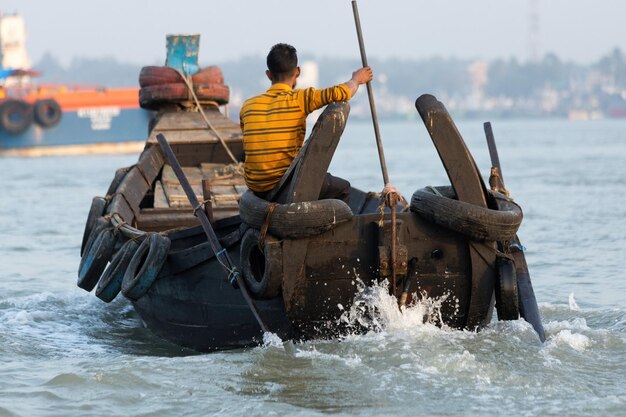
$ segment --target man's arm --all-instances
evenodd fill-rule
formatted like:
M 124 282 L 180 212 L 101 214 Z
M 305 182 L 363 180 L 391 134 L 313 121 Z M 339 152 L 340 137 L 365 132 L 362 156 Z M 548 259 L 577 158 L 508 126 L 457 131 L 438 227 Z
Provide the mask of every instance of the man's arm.
M 371 67 L 367 66 L 369 67 L 364 67 L 360 69 L 353 72 L 351 79 L 344 83 L 350 91 L 352 97 L 357 92 L 359 85 L 367 83 L 373 79 L 373 73 Z
M 352 78 L 348 81 L 339 85 L 319 90 L 312 88 L 301 90 L 299 101 L 302 108 L 307 115 L 312 112 L 332 102 L 347 101 L 351 99 L 358 89 L 358 86 L 372 80 L 373 74 L 370 67 L 364 67 L 352 73 Z

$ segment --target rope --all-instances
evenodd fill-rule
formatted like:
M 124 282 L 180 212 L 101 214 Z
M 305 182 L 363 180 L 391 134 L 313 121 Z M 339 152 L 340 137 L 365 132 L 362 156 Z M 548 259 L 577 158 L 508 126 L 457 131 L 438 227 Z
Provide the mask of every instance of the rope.
M 387 183 L 381 193 L 379 206 L 379 210 L 381 215 L 379 222 L 379 226 L 381 229 L 384 225 L 384 215 L 385 207 L 389 208 L 391 212 L 391 220 L 392 224 L 391 229 L 391 291 L 392 295 L 396 296 L 396 283 L 397 243 L 397 207 L 398 203 L 403 203 L 405 210 L 409 205 L 406 200 L 395 187 L 391 183 Z
M 230 267 L 222 261 L 221 256 L 226 253 L 226 248 L 222 248 L 214 254 L 217 260 L 224 269 L 224 270 L 228 272 L 228 276 L 227 279 L 231 286 L 235 288 L 239 288 L 236 278 L 239 273 L 235 268 Z
M 489 181 L 490 187 L 492 191 L 500 192 L 506 196 L 510 198 L 508 190 L 505 187 L 498 167 L 491 167 Z
M 125 221 L 123 221 L 114 226 L 114 234 L 117 235 L 120 231 L 121 227 L 122 227 L 127 224 L 129 224 Z
M 408 202 L 392 184 L 387 183 L 384 188 L 380 194 L 380 197 L 378 210 L 381 216 L 379 222 L 379 227 L 382 227 L 384 222 L 384 213 L 385 207 L 389 207 L 393 213 L 398 203 L 400 203 L 404 206 L 404 210 L 410 206 Z
M 260 230 L 258 246 L 262 253 L 264 250 L 264 246 L 266 237 L 269 227 L 271 221 L 271 217 L 275 209 L 279 204 L 275 202 L 271 202 L 267 207 L 265 211 L 263 224 Z
M 177 71 L 184 81 L 196 105 L 199 112 L 202 116 L 204 120 L 209 128 L 216 136 L 224 148 L 226 152 L 235 165 L 239 167 L 239 169 L 243 174 L 243 170 L 241 162 L 237 160 L 229 148 L 224 139 L 219 132 L 215 128 L 206 115 L 203 109 L 199 100 L 196 95 L 189 77 L 184 74 L 184 73 L 177 69 Z
M 194 216 L 198 217 L 197 216 L 197 211 L 201 209 L 204 209 L 204 206 L 206 203 L 211 201 L 211 198 L 210 198 L 203 200 L 204 201 L 198 203 L 198 205 L 194 207 L 193 212 Z

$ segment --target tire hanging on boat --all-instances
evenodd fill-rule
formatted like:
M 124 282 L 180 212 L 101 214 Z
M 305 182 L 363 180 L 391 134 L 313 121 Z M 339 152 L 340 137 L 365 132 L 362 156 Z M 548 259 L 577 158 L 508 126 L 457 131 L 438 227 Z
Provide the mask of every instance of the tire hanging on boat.
M 280 204 L 276 206 L 271 215 L 269 227 L 269 233 L 280 238 L 300 238 L 318 235 L 334 228 L 339 224 L 349 220 L 354 216 L 351 209 L 344 201 L 336 199 L 319 200 L 287 204 Z M 241 220 L 256 229 L 260 229 L 264 224 L 269 202 L 258 197 L 251 191 L 247 189 L 242 196 L 239 203 Z
M 9 133 L 14 134 L 20 134 L 27 130 L 33 122 L 33 109 L 31 105 L 24 101 L 13 99 L 6 99 L 0 105 L 0 127 Z
M 52 99 L 46 99 L 35 102 L 34 107 L 34 119 L 37 124 L 45 128 L 49 128 L 55 126 L 60 122 L 62 115 L 62 110 L 60 106 L 56 100 Z
M 91 291 L 96 285 L 113 254 L 115 243 L 115 236 L 111 228 L 107 228 L 97 233 L 93 233 L 86 246 L 86 250 L 81 260 L 79 267 L 77 285 L 87 291 Z
M 520 318 L 519 297 L 517 283 L 516 267 L 514 261 L 510 259 L 499 256 L 497 260 L 498 276 L 495 289 L 496 305 L 498 320 L 516 320 Z
M 278 296 L 280 292 L 283 278 L 282 271 L 282 251 L 279 245 L 272 245 L 271 242 L 278 242 L 270 236 L 266 236 L 264 245 L 262 249 L 259 246 L 259 240 L 260 234 L 259 230 L 251 228 L 247 230 L 242 238 L 240 246 L 240 265 L 246 286 L 253 297 L 257 299 L 269 299 Z
M 96 296 L 107 303 L 112 301 L 118 295 L 121 290 L 122 282 L 126 271 L 139 245 L 136 241 L 131 239 L 124 243 L 113 257 L 109 265 L 104 272 L 100 280 L 96 289 Z
M 106 208 L 107 200 L 103 197 L 95 196 L 97 197 L 93 197 L 91 206 L 88 215 L 84 230 L 81 246 L 80 255 L 82 256 L 84 252 L 87 242 L 92 234 L 92 231 L 97 220 L 102 218 Z
M 116 191 L 128 172 L 132 169 L 133 166 L 122 168 L 117 169 L 115 173 L 114 177 L 109 186 L 106 193 L 106 197 L 112 196 Z
M 502 194 L 493 191 L 489 191 L 490 196 L 504 202 L 500 205 L 505 210 L 495 210 L 481 207 L 454 199 L 455 194 L 451 186 L 427 187 L 419 190 L 414 193 L 411 200 L 410 209 L 431 222 L 462 234 L 476 241 L 507 241 L 513 239 L 522 221 L 523 214 L 520 206 Z
M 132 300 L 137 300 L 143 296 L 150 288 L 156 279 L 162 268 L 166 260 L 169 250 L 171 242 L 169 238 L 158 233 L 151 233 L 143 240 L 135 252 L 124 275 L 121 289 L 124 296 Z

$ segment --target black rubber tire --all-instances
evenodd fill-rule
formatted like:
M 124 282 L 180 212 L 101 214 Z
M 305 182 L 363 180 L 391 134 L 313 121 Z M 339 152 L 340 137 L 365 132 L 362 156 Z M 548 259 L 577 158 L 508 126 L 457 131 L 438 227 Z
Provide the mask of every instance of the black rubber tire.
M 247 230 L 242 238 L 240 246 L 240 265 L 245 284 L 248 289 L 251 296 L 257 299 L 270 299 L 279 295 L 282 285 L 282 274 L 271 274 L 270 261 L 267 253 L 263 253 L 258 246 L 260 232 L 255 229 L 251 228 Z M 273 238 L 266 236 L 266 241 Z
M 0 127 L 9 133 L 14 134 L 21 134 L 29 128 L 33 121 L 33 107 L 28 103 L 24 101 L 13 99 L 5 99 L 0 105 Z
M 353 214 L 350 208 L 344 201 L 335 199 L 326 199 L 314 201 L 278 205 L 273 211 L 268 231 L 273 235 L 280 238 L 300 238 L 318 235 L 332 229 L 341 223 L 352 219 Z M 266 215 L 266 210 L 270 203 L 258 197 L 248 189 L 242 196 L 239 204 L 241 220 L 256 229 L 261 229 Z
M 451 186 L 431 187 L 420 189 L 414 193 L 411 200 L 410 209 L 432 223 L 439 225 L 462 234 L 476 241 L 508 241 L 514 238 L 523 218 L 523 214 L 520 206 L 500 193 L 489 191 L 491 198 L 501 199 L 504 210 L 496 210 L 480 207 L 454 199 L 455 195 Z M 440 194 L 436 194 L 433 188 Z
M 58 124 L 62 117 L 62 110 L 60 106 L 56 100 L 52 99 L 46 99 L 35 102 L 34 107 L 34 119 L 37 124 L 45 128 L 49 128 L 54 126 Z
M 132 167 L 133 166 L 130 167 L 120 168 L 116 170 L 114 177 L 111 183 L 110 184 L 106 194 L 108 196 L 112 196 L 116 191 L 118 187 Z
M 145 295 L 152 285 L 158 276 L 166 260 L 171 243 L 169 238 L 157 233 L 151 233 L 143 240 L 135 252 L 124 275 L 121 289 L 124 296 L 132 300 L 137 300 Z
M 89 240 L 85 253 L 81 259 L 78 272 L 78 278 L 77 285 L 81 288 L 89 292 L 95 287 L 113 254 L 115 243 L 115 237 L 111 229 L 107 228 L 99 232 L 94 238 Z
M 81 246 L 80 253 L 81 257 L 83 254 L 88 240 L 91 235 L 97 220 L 102 217 L 105 211 L 107 203 L 106 199 L 102 197 L 97 196 L 92 198 L 92 202 L 85 225 Z
M 499 320 L 517 320 L 520 318 L 519 297 L 517 283 L 516 267 L 514 262 L 510 259 L 499 257 L 497 261 L 498 275 L 495 290 L 497 315 Z
M 126 271 L 134 254 L 139 246 L 137 242 L 131 239 L 124 243 L 113 257 L 109 265 L 104 272 L 100 280 L 96 289 L 96 296 L 107 303 L 111 302 L 117 296 L 121 290 L 122 282 Z

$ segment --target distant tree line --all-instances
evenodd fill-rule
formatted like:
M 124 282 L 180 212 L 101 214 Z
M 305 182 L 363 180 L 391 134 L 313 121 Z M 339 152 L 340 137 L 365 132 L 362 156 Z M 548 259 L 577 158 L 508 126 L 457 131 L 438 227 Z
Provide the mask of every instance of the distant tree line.
M 493 97 L 508 97 L 512 99 L 531 98 L 547 88 L 567 95 L 574 90 L 583 91 L 587 94 L 606 94 L 607 90 L 626 91 L 626 56 L 621 50 L 615 49 L 595 62 L 585 65 L 564 61 L 554 54 L 547 54 L 539 61 L 520 62 L 516 59 L 498 59 L 488 63 L 486 83 L 482 87 L 485 95 Z M 472 60 L 434 57 L 420 60 L 398 59 L 369 59 L 376 75 L 375 88 L 383 88 L 391 95 L 413 98 L 425 92 L 452 97 L 462 97 L 471 93 L 472 81 L 469 70 Z M 45 55 L 34 67 L 44 74 L 40 82 L 86 83 L 107 86 L 126 86 L 137 85 L 140 65 L 121 63 L 112 58 L 91 59 L 83 58 L 73 60 L 69 66 L 63 67 L 52 55 Z M 213 62 L 202 65 L 218 64 L 224 72 L 227 84 L 241 92 L 244 96 L 256 94 L 268 86 L 264 73 L 266 60 L 261 56 L 247 56 L 240 59 L 218 63 Z M 300 62 L 311 60 L 319 64 L 319 86 L 325 86 L 346 80 L 360 64 L 358 57 L 351 59 L 307 56 L 303 54 Z

